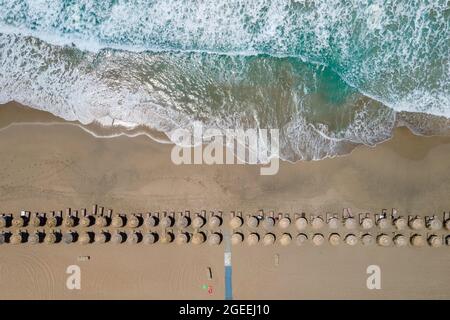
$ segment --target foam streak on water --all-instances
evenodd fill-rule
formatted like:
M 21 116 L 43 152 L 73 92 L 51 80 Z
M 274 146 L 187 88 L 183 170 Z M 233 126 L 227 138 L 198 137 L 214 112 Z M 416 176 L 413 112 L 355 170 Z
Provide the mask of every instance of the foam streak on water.
M 302 0 L 155 0 L 151 1 L 37 0 L 0 0 L 0 102 L 15 100 L 39 109 L 45 110 L 69 120 L 78 120 L 84 123 L 99 121 L 105 123 L 140 124 L 166 132 L 182 127 L 187 128 L 195 121 L 221 128 L 280 128 L 281 156 L 287 160 L 317 159 L 346 153 L 358 144 L 374 145 L 390 137 L 396 124 L 396 111 L 421 112 L 450 118 L 450 10 L 448 0 L 334 0 L 324 1 Z

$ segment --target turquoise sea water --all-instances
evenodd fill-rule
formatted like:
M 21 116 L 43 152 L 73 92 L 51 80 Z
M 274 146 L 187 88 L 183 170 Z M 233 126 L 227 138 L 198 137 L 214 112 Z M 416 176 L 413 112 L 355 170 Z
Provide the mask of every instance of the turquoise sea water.
M 187 127 L 195 121 L 221 128 L 279 128 L 281 132 L 281 156 L 287 160 L 318 159 L 345 153 L 358 144 L 373 145 L 390 137 L 398 119 L 398 111 L 420 112 L 450 118 L 450 3 L 442 0 L 330 0 L 326 1 L 298 0 L 152 0 L 148 1 L 38 0 L 0 0 L 0 102 L 15 100 L 66 118 L 87 123 L 98 121 L 108 124 L 114 119 L 134 124 L 141 124 L 166 132 Z

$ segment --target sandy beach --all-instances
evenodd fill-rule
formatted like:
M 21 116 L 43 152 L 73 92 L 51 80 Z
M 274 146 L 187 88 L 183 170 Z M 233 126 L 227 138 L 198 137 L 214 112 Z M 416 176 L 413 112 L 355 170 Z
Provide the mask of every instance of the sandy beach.
M 76 123 L 69 123 L 48 114 L 11 103 L 0 107 L 0 212 L 43 211 L 83 208 L 98 204 L 121 212 L 174 211 L 241 211 L 247 214 L 260 210 L 290 213 L 302 212 L 311 213 L 341 212 L 343 208 L 351 208 L 353 212 L 378 212 L 395 208 L 404 214 L 424 215 L 441 214 L 450 209 L 450 137 L 426 137 L 413 135 L 407 128 L 398 128 L 392 139 L 373 148 L 360 146 L 347 156 L 313 162 L 280 163 L 280 172 L 274 176 L 260 176 L 257 165 L 174 165 L 170 160 L 171 145 L 157 143 L 145 136 L 132 137 L 96 138 L 84 130 Z M 122 245 L 63 246 L 28 245 L 14 246 L 5 244 L 0 246 L 0 299 L 56 299 L 224 299 L 223 245 L 216 247 Z M 294 246 L 251 247 L 233 246 L 233 299 L 303 299 L 322 298 L 337 299 L 450 298 L 449 247 L 429 248 L 330 247 Z M 65 286 L 67 265 L 79 264 L 82 270 L 82 289 L 70 291 Z M 382 270 L 382 290 L 368 290 L 366 286 L 366 267 L 378 264 Z M 90 255 L 90 261 L 78 262 L 77 256 Z M 212 267 L 213 280 L 207 278 L 206 267 Z M 206 284 L 214 287 L 211 295 L 202 287 Z

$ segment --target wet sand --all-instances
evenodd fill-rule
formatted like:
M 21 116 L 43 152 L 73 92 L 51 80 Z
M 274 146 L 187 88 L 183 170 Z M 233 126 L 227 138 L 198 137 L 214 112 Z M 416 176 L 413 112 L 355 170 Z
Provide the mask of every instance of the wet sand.
M 383 209 L 397 208 L 402 214 L 439 215 L 450 208 L 450 137 L 416 137 L 404 128 L 398 128 L 393 139 L 374 148 L 360 147 L 347 156 L 315 162 L 281 163 L 277 176 L 259 176 L 259 166 L 239 165 L 192 165 L 176 166 L 170 162 L 171 146 L 157 143 L 145 136 L 104 139 L 96 138 L 80 128 L 45 113 L 9 104 L 0 108 L 0 175 L 0 212 L 63 210 L 67 207 L 84 208 L 96 203 L 119 211 L 130 212 L 198 210 L 255 213 L 259 208 L 266 211 L 319 213 L 338 212 L 348 206 L 355 212 L 379 212 Z M 52 299 L 119 298 L 224 299 L 223 247 L 197 247 L 125 245 L 119 247 L 111 245 L 67 246 L 60 244 L 54 246 L 0 245 L 0 299 L 21 298 L 32 299 L 41 298 Z M 406 248 L 324 247 L 318 248 L 290 246 L 286 247 L 232 247 L 233 297 L 237 299 L 265 298 L 282 299 L 326 298 L 450 298 L 449 248 Z M 66 269 L 69 264 L 79 264 L 82 269 L 82 290 L 67 290 L 65 286 Z M 382 268 L 382 290 L 366 289 L 366 267 L 373 263 Z M 208 294 L 201 286 L 208 283 L 206 272 L 208 265 L 213 269 L 213 295 Z M 91 255 L 91 261 L 77 262 L 78 255 Z M 45 125 L 28 123 L 34 121 L 60 123 Z M 274 254 L 279 254 L 279 266 L 274 263 Z

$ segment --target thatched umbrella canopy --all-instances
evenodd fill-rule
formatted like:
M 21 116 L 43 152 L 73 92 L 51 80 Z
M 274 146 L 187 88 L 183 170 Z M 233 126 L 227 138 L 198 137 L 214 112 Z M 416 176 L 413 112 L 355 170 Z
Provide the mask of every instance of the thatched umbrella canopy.
M 172 227 L 173 225 L 173 218 L 170 216 L 166 216 L 161 219 L 161 227 L 165 228 Z
M 85 245 L 91 243 L 91 241 L 92 237 L 90 232 L 84 232 L 79 236 L 78 241 L 81 245 Z
M 31 217 L 29 222 L 30 226 L 37 227 L 39 227 L 43 225 L 43 217 L 39 215 L 34 215 L 36 216 Z
M 106 243 L 107 239 L 107 235 L 106 232 L 99 232 L 101 233 L 96 233 L 94 238 L 94 242 L 98 244 L 101 244 Z
M 391 237 L 385 234 L 380 234 L 379 236 L 378 234 L 377 241 L 378 245 L 385 247 L 390 246 L 392 242 Z
M 56 243 L 57 239 L 56 234 L 54 232 L 50 232 L 45 235 L 44 242 L 47 244 L 52 244 Z
M 177 226 L 180 228 L 185 228 L 189 226 L 190 222 L 189 217 L 183 215 L 183 216 L 180 217 L 177 221 Z
M 149 227 L 154 227 L 158 225 L 159 219 L 155 216 L 151 216 L 147 218 L 145 224 Z
M 358 224 L 355 218 L 351 217 L 347 217 L 349 218 L 346 218 L 344 224 L 346 229 L 353 230 L 357 228 Z
M 362 228 L 365 230 L 367 230 L 373 228 L 374 224 L 373 220 L 371 218 L 367 217 L 366 217 L 362 219 L 361 224 Z
M 445 228 L 448 230 L 450 230 L 450 219 L 449 219 L 445 221 Z
M 91 226 L 94 219 L 93 216 L 89 215 L 85 216 L 80 219 L 80 226 L 84 227 L 88 227 Z
M 358 238 L 353 234 L 348 234 L 347 236 L 346 234 L 345 240 L 346 244 L 352 246 L 356 245 L 358 242 Z
M 174 234 L 171 232 L 164 232 L 161 237 L 160 242 L 163 244 L 168 244 L 172 242 L 173 242 L 174 238 Z
M 429 228 L 432 230 L 440 230 L 442 228 L 443 224 L 441 220 L 437 218 L 434 218 L 429 221 Z
M 25 224 L 25 218 L 21 216 L 13 218 L 12 222 L 12 226 L 15 227 L 19 228 L 24 226 Z
M 436 247 L 434 248 L 441 247 L 443 244 L 442 237 L 437 235 L 432 235 L 428 238 L 428 242 L 431 247 Z
M 377 223 L 379 228 L 382 229 L 387 229 L 389 226 L 389 220 L 387 218 L 383 217 L 379 219 L 378 219 Z
M 250 228 L 257 228 L 259 224 L 259 221 L 257 217 L 253 216 L 249 216 L 247 219 L 247 226 Z
M 364 234 L 361 238 L 362 243 L 367 246 L 372 245 L 373 245 L 375 241 L 373 236 L 370 234 Z
M 263 237 L 263 238 L 262 242 L 264 246 L 274 245 L 276 238 L 274 234 L 272 233 L 266 233 Z
M 29 234 L 28 239 L 28 243 L 33 244 L 38 244 L 40 242 L 40 238 L 39 233 L 37 230 L 36 232 Z
M 12 234 L 9 240 L 10 243 L 15 245 L 18 244 L 22 243 L 22 234 L 21 232 L 17 232 L 13 234 Z
M 394 220 L 394 224 L 398 230 L 402 230 L 405 229 L 408 225 L 408 224 L 407 220 L 403 217 L 400 217 Z
M 313 244 L 317 246 L 322 246 L 325 241 L 325 239 L 323 235 L 319 233 L 315 234 L 314 233 L 312 240 Z
M 339 228 L 339 219 L 335 217 L 331 217 L 328 221 L 328 227 L 331 229 L 335 229 Z
M 292 236 L 288 233 L 283 233 L 280 238 L 279 241 L 279 242 L 282 246 L 286 246 L 290 244 L 292 240 Z
M 95 225 L 98 227 L 102 228 L 107 226 L 108 222 L 106 217 L 104 216 L 97 216 L 95 221 Z
M 244 238 L 243 234 L 239 232 L 234 232 L 236 233 L 233 233 L 231 237 L 231 241 L 232 245 L 236 245 L 242 243 L 244 239 Z
M 412 245 L 416 247 L 420 247 L 424 246 L 426 242 L 423 236 L 418 234 L 414 234 L 416 235 L 411 236 L 410 240 Z
M 407 246 L 408 242 L 406 237 L 405 236 L 401 234 L 397 234 L 393 239 L 394 243 L 397 247 L 403 247 Z
M 243 222 L 242 218 L 240 216 L 237 216 L 233 217 L 230 221 L 230 226 L 232 229 L 236 229 L 242 226 Z
M 306 234 L 301 233 L 297 235 L 296 240 L 296 244 L 300 246 L 306 243 L 307 243 L 308 238 Z
M 144 244 L 152 244 L 156 243 L 158 239 L 158 235 L 156 233 L 152 232 L 151 232 L 144 235 L 143 240 Z
M 5 242 L 5 237 L 4 233 L 0 233 L 0 244 L 6 243 Z
M 127 226 L 131 228 L 136 228 L 140 225 L 140 221 L 139 217 L 133 214 L 129 217 L 127 222 Z
M 300 231 L 306 229 L 308 225 L 308 222 L 306 218 L 302 217 L 301 217 L 297 219 L 296 219 L 295 223 L 296 229 Z
M 63 225 L 68 228 L 71 228 L 75 226 L 75 218 L 72 216 L 66 216 L 63 222 Z
M 56 217 L 55 216 L 51 216 L 47 218 L 46 225 L 51 228 L 56 227 L 58 223 L 58 221 Z
M 331 245 L 336 246 L 340 244 L 340 238 L 341 238 L 339 234 L 337 233 L 332 233 L 329 237 L 329 242 Z
M 221 226 L 222 222 L 222 221 L 221 217 L 217 216 L 218 215 L 213 215 L 209 220 L 209 227 L 212 228 L 216 228 Z
M 189 234 L 185 232 L 182 232 L 177 234 L 175 240 L 176 244 L 181 245 L 181 244 L 185 244 L 189 242 Z
M 127 243 L 130 244 L 137 244 L 139 241 L 140 237 L 140 233 L 138 232 L 133 232 L 129 234 L 127 238 Z
M 259 241 L 260 237 L 258 233 L 250 233 L 247 238 L 247 243 L 249 246 L 253 246 L 257 244 Z
M 192 242 L 194 245 L 198 245 L 204 243 L 206 241 L 206 237 L 204 233 L 202 232 L 195 232 L 192 237 Z
M 266 216 L 262 223 L 264 229 L 267 230 L 271 230 L 275 225 L 275 219 L 272 217 L 270 216 Z
M 313 229 L 319 229 L 323 227 L 325 223 L 324 222 L 324 221 L 322 217 L 314 217 L 312 220 L 311 225 Z
M 111 223 L 114 228 L 120 228 L 124 226 L 125 222 L 125 218 L 119 215 L 115 215 L 112 219 L 112 221 Z
M 205 219 L 201 216 L 200 215 L 196 215 L 193 220 L 192 222 L 192 226 L 194 229 L 198 229 L 202 227 L 205 223 Z
M 126 234 L 122 232 L 117 232 L 113 234 L 111 238 L 111 242 L 114 244 L 119 244 L 123 243 L 126 239 Z
M 63 234 L 62 238 L 62 242 L 64 242 L 66 244 L 70 244 L 74 242 L 75 240 L 75 235 L 77 234 L 71 231 Z
M 220 244 L 222 240 L 222 234 L 218 232 L 213 232 L 215 233 L 211 233 L 208 238 L 208 244 L 212 246 L 216 245 L 220 245 Z
M 0 216 L 0 228 L 2 228 L 6 227 L 7 223 L 7 221 L 6 217 L 2 216 Z
M 412 219 L 411 219 L 410 223 L 410 227 L 414 230 L 420 230 L 424 228 L 425 226 L 425 222 L 423 217 L 416 217 Z
M 291 222 L 290 218 L 286 217 L 285 217 L 281 219 L 280 220 L 278 224 L 281 229 L 287 229 L 290 225 Z

